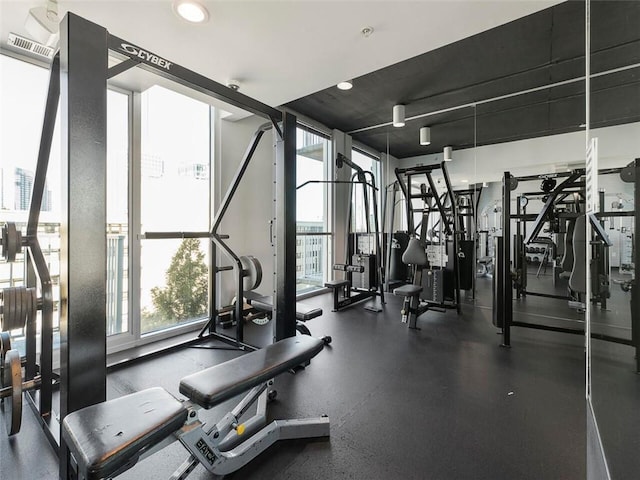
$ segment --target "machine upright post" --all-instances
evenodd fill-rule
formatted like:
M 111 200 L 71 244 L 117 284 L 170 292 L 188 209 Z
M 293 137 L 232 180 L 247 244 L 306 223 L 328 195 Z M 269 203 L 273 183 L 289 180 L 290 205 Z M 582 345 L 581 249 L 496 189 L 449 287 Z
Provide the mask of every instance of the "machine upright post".
M 511 225 L 510 219 L 511 201 L 511 176 L 510 172 L 505 172 L 504 175 L 502 189 L 502 223 L 503 245 L 503 262 L 501 266 L 502 270 L 502 282 L 499 286 L 502 290 L 502 297 L 504 317 L 503 318 L 503 346 L 510 346 L 510 328 L 512 320 L 512 289 L 510 249 L 511 239 L 510 229 Z
M 106 188 L 106 133 L 107 103 L 108 33 L 105 29 L 69 12 L 61 22 L 60 33 L 62 161 L 62 178 L 61 189 L 63 193 L 61 228 L 60 276 L 60 421 L 68 414 L 84 407 L 105 401 L 106 397 Z M 69 448 L 61 437 L 60 446 L 60 478 L 72 478 Z
M 638 271 L 640 262 L 640 236 L 639 223 L 640 201 L 640 189 L 639 185 L 640 173 L 640 158 L 636 158 L 633 163 L 635 183 L 634 188 L 634 216 L 633 249 L 634 255 L 633 259 L 634 267 L 634 278 L 631 293 L 631 315 L 632 339 L 635 350 L 636 373 L 640 373 L 640 279 L 638 275 Z
M 285 112 L 283 116 L 282 127 L 282 137 L 277 143 L 276 156 L 276 287 L 275 304 L 276 308 L 275 337 L 276 341 L 296 335 L 296 192 L 296 136 L 297 120 L 295 115 Z

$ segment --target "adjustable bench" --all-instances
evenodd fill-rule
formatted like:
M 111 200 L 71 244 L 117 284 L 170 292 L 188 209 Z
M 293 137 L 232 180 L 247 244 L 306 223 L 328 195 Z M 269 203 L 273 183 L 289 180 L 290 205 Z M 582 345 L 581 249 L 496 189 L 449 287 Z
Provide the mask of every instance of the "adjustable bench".
M 284 339 L 269 346 L 185 377 L 180 382 L 179 391 L 190 400 L 178 400 L 161 387 L 152 388 L 82 409 L 65 416 L 62 425 L 62 436 L 69 448 L 78 478 L 89 480 L 115 477 L 135 465 L 140 459 L 158 451 L 176 440 L 180 441 L 190 453 L 189 457 L 170 478 L 184 478 L 200 463 L 213 474 L 224 475 L 238 470 L 278 440 L 329 436 L 329 419 L 325 417 L 296 420 L 276 420 L 266 426 L 266 403 L 271 394 L 267 390 L 275 376 L 307 363 L 324 348 L 323 340 L 304 335 Z M 198 417 L 198 408 L 210 409 L 239 394 L 249 391 L 235 408 L 214 425 L 205 429 Z M 240 418 L 257 401 L 257 413 L 242 424 Z

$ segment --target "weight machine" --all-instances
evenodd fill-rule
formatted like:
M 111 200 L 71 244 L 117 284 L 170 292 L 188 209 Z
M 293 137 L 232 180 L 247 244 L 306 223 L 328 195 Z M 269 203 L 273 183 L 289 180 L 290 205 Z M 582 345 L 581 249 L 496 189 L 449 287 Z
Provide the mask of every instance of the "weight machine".
M 296 116 L 273 108 L 110 34 L 107 30 L 72 13 L 67 13 L 60 25 L 60 50 L 53 59 L 29 221 L 25 239 L 29 261 L 27 287 L 32 288 L 39 282 L 41 299 L 36 302 L 42 311 L 42 343 L 39 369 L 29 356 L 35 354 L 35 333 L 27 336 L 27 379 L 40 375 L 38 417 L 52 446 L 60 452 L 60 478 L 72 478 L 68 445 L 60 436 L 59 422 L 70 413 L 105 401 L 107 364 L 106 349 L 106 279 L 104 273 L 106 262 L 106 110 L 107 80 L 133 67 L 139 67 L 267 119 L 276 133 L 276 291 L 274 309 L 277 313 L 274 336 L 277 341 L 296 335 L 295 284 L 296 217 L 295 212 Z M 60 393 L 60 410 L 56 415 L 50 410 L 54 383 L 52 368 L 52 312 L 51 283 L 36 236 L 39 207 L 41 203 L 58 102 L 62 105 L 61 120 L 63 140 L 63 213 L 61 233 L 61 256 L 60 375 L 56 385 Z M 211 232 L 180 232 L 185 239 L 188 235 L 209 237 Z M 123 61 L 109 68 L 109 52 Z M 16 240 L 7 238 L 6 245 L 16 246 Z M 241 341 L 237 338 L 230 341 L 238 346 Z M 92 365 L 89 374 L 86 365 Z
M 333 270 L 345 272 L 345 278 L 326 282 L 324 287 L 331 288 L 333 295 L 333 311 L 338 311 L 365 300 L 372 298 L 380 297 L 380 304 L 385 305 L 384 292 L 384 278 L 378 218 L 377 193 L 373 172 L 366 171 L 339 152 L 336 158 L 336 168 L 342 168 L 344 164 L 355 170 L 349 182 L 333 181 L 309 181 L 302 184 L 298 188 L 310 183 L 349 183 L 349 203 L 347 217 L 348 232 L 346 236 L 346 260 L 344 264 L 333 264 Z M 362 196 L 365 215 L 365 234 L 357 232 L 354 226 L 354 196 L 355 188 L 358 184 L 362 189 Z M 379 313 L 383 309 L 378 303 L 365 305 L 365 309 Z M 373 230 L 371 226 L 371 217 L 373 217 Z M 374 211 L 370 212 L 370 203 Z
M 568 328 L 520 321 L 513 318 L 513 289 L 521 296 L 534 295 L 573 301 L 572 297 L 538 293 L 526 290 L 526 252 L 524 245 L 533 244 L 539 241 L 545 224 L 549 222 L 551 230 L 568 235 L 565 254 L 572 254 L 569 287 L 586 302 L 600 302 L 605 309 L 609 286 L 608 271 L 608 246 L 612 244 L 602 226 L 602 221 L 607 218 L 629 216 L 634 218 L 634 231 L 631 235 L 635 259 L 640 247 L 640 237 L 638 233 L 638 213 L 640 209 L 640 191 L 637 180 L 640 170 L 640 159 L 636 159 L 624 168 L 599 170 L 598 174 L 619 174 L 622 181 L 635 184 L 635 210 L 625 212 L 605 210 L 604 193 L 599 191 L 600 212 L 584 214 L 584 169 L 578 169 L 566 174 L 557 174 L 563 181 L 559 184 L 551 182 L 544 200 L 544 205 L 538 214 L 526 213 L 527 202 L 522 201 L 529 193 L 520 194 L 516 200 L 516 214 L 511 213 L 512 192 L 518 187 L 519 182 L 537 179 L 541 177 L 514 177 L 508 172 L 504 173 L 502 185 L 503 194 L 502 209 L 502 236 L 495 237 L 496 261 L 493 295 L 493 324 L 501 330 L 503 340 L 502 345 L 510 347 L 511 327 L 520 327 L 582 335 L 586 334 L 584 329 Z M 638 281 L 634 278 L 621 284 L 623 291 L 631 291 L 631 340 L 591 331 L 592 338 L 630 346 L 635 349 L 636 371 L 640 373 L 640 296 L 634 284 Z M 592 248 L 592 268 L 595 273 L 591 275 L 592 298 L 583 298 L 586 291 L 586 273 L 585 256 L 586 248 Z M 513 255 L 510 246 L 512 218 L 518 221 L 514 238 Z M 593 238 L 585 239 L 586 221 L 591 224 L 594 234 Z M 529 220 L 534 222 L 531 231 L 527 232 L 526 224 Z M 558 212 L 558 206 L 564 207 Z
M 396 288 L 393 293 L 404 298 L 402 310 L 402 321 L 409 324 L 409 328 L 416 328 L 417 317 L 428 310 L 444 311 L 448 309 L 456 309 L 457 313 L 461 314 L 461 305 L 460 260 L 466 256 L 459 243 L 464 239 L 464 233 L 461 229 L 461 217 L 458 213 L 458 207 L 445 164 L 446 163 L 406 168 L 397 168 L 395 172 L 398 183 L 404 195 L 408 230 L 410 237 L 409 244 L 403 256 L 403 261 L 413 267 L 412 283 Z M 433 172 L 439 170 L 443 173 L 445 192 L 441 194 L 433 177 Z M 415 177 L 426 177 L 427 183 L 419 183 L 419 192 L 414 194 Z M 473 260 L 474 255 L 472 247 L 470 255 Z M 419 220 L 416 226 L 416 215 Z

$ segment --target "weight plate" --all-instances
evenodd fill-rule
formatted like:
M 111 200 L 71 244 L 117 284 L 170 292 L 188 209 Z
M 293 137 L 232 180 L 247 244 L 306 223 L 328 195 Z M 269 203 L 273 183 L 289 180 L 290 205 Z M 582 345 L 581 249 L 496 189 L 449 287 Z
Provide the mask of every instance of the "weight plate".
M 0 329 L 4 331 L 10 330 L 11 319 L 13 312 L 13 288 L 7 288 L 3 290 L 3 309 L 2 322 L 0 325 Z
M 248 255 L 250 256 L 243 256 L 239 257 L 244 271 L 243 288 L 246 291 L 254 290 L 260 285 L 262 278 L 262 270 L 260 262 L 254 256 Z
M 5 355 L 11 348 L 11 340 L 9 332 L 0 332 L 0 389 L 4 387 L 4 361 Z M 0 399 L 0 402 L 2 402 L 2 399 Z
M 15 294 L 15 313 L 16 311 L 14 322 L 14 327 L 11 329 L 22 328 L 24 325 L 24 318 L 23 314 L 24 308 L 24 297 L 23 293 L 26 289 L 23 287 L 16 287 Z
M 9 332 L 0 332 L 0 361 L 3 365 L 4 357 L 5 353 L 11 350 L 11 338 Z
M 19 432 L 21 426 L 22 410 L 22 373 L 20 357 L 18 351 L 14 349 L 7 352 L 4 359 L 4 384 L 12 389 L 11 397 L 6 398 L 2 405 L 3 415 L 5 421 L 8 435 L 10 436 Z
M 16 254 L 20 252 L 21 248 L 21 232 L 16 229 L 16 224 L 8 221 L 3 228 L 3 256 L 7 262 L 15 262 Z
M 3 300 L 4 304 L 3 309 L 3 321 L 0 330 L 7 331 L 24 328 L 25 324 L 25 319 L 22 315 L 23 311 L 22 300 L 25 287 L 11 287 L 3 290 Z

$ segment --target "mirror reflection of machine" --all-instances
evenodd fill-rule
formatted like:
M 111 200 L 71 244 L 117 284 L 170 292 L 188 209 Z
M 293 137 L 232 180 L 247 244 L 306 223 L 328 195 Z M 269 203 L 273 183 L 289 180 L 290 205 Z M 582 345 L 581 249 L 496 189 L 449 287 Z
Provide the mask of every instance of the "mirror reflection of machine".
M 475 273 L 474 260 L 474 229 L 465 230 L 464 220 L 467 215 L 474 217 L 474 213 L 468 211 L 469 207 L 477 207 L 476 199 L 459 201 L 454 192 L 451 185 L 445 163 L 405 168 L 397 168 L 395 172 L 398 184 L 403 193 L 405 200 L 404 204 L 409 237 L 408 245 L 403 255 L 403 261 L 410 266 L 411 282 L 406 285 L 394 289 L 393 294 L 404 298 L 402 310 L 402 321 L 409 324 L 409 328 L 417 329 L 417 318 L 428 310 L 443 311 L 447 309 L 456 309 L 457 313 L 461 314 L 461 291 L 464 287 L 471 290 Z M 465 265 L 472 272 L 463 279 L 461 265 Z M 439 183 L 434 177 L 434 172 L 441 173 L 442 178 Z M 465 250 L 465 242 L 472 246 Z M 471 239 L 464 238 L 467 234 Z

